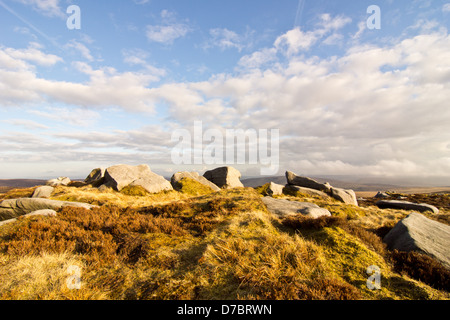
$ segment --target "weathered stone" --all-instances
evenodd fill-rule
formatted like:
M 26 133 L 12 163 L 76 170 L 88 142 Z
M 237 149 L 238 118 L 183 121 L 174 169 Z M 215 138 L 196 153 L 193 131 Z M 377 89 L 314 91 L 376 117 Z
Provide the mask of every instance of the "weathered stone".
M 329 198 L 329 196 L 324 192 L 314 189 L 292 185 L 287 184 L 284 188 L 284 193 L 288 194 L 292 194 L 297 192 L 312 196 L 318 196 L 322 198 Z
M 331 185 L 328 183 L 320 183 L 310 178 L 306 177 L 297 176 L 295 173 L 288 171 L 286 173 L 287 184 L 302 187 L 313 189 L 321 191 L 328 193 L 331 192 Z
M 439 209 L 434 206 L 427 204 L 422 203 L 420 204 L 410 202 L 406 201 L 392 200 L 381 200 L 377 202 L 376 203 L 376 204 L 379 208 L 384 209 L 389 208 L 394 209 L 409 210 L 413 210 L 423 212 L 429 211 L 436 214 L 439 213 Z
M 101 192 L 106 192 L 113 191 L 113 189 L 112 188 L 107 186 L 103 184 L 104 185 L 99 186 L 98 189 Z
M 224 188 L 227 189 L 239 187 L 244 187 L 240 180 L 241 174 L 238 170 L 232 167 L 221 167 L 205 172 L 203 176 L 208 180 L 215 184 L 220 188 Z
M 0 204 L 0 221 L 18 217 L 36 211 L 46 209 L 57 210 L 63 207 L 79 207 L 87 209 L 91 209 L 96 206 L 91 204 L 76 202 L 63 201 L 53 200 L 38 198 L 21 198 L 19 199 L 13 199 L 3 200 Z
M 383 192 L 379 192 L 373 197 L 379 199 L 388 198 L 390 197 L 387 193 Z
M 282 195 L 283 193 L 284 186 L 279 184 L 273 183 L 275 182 L 270 182 L 266 190 L 267 194 L 271 196 L 276 195 Z
M 21 216 L 23 217 L 42 216 L 57 216 L 57 212 L 53 210 L 47 209 L 43 209 L 45 210 L 40 210 L 32 212 L 28 214 Z M 7 224 L 17 221 L 17 220 L 18 219 L 15 218 L 11 219 L 0 222 L 0 227 Z
M 264 197 L 262 200 L 267 207 L 270 212 L 277 215 L 281 217 L 296 215 L 300 214 L 307 217 L 316 218 L 323 216 L 332 216 L 328 210 L 321 208 L 315 204 L 311 203 L 303 202 L 291 201 L 284 199 L 275 199 L 271 197 Z
M 54 190 L 54 187 L 48 186 L 41 186 L 37 188 L 36 188 L 31 197 L 32 198 L 50 198 L 51 195 Z
M 48 186 L 56 187 L 57 186 L 66 186 L 71 182 L 70 178 L 66 177 L 58 177 L 60 178 L 48 180 L 46 184 Z
M 196 181 L 204 185 L 209 187 L 213 190 L 216 191 L 220 191 L 221 189 L 216 185 L 202 176 L 201 176 L 196 172 L 179 172 L 174 174 L 171 178 L 171 183 L 174 189 L 176 190 L 180 190 L 182 186 L 181 187 L 180 181 L 184 178 L 188 178 Z
M 169 182 L 163 177 L 152 172 L 148 166 L 147 164 L 135 166 L 125 165 L 118 165 L 107 168 L 104 175 L 104 182 L 105 186 L 110 187 L 117 191 L 121 191 L 125 186 L 141 186 L 149 192 L 154 193 L 160 192 L 166 190 L 174 190 Z
M 89 184 L 95 187 L 97 187 L 103 184 L 105 169 L 103 168 L 95 168 L 97 169 L 93 169 L 84 181 L 87 184 Z
M 434 258 L 450 269 L 450 226 L 427 218 L 419 213 L 413 212 L 404 219 L 397 223 L 397 225 L 385 236 L 383 240 L 387 245 L 390 250 L 396 249 L 400 251 L 418 251 L 426 254 Z
M 334 198 L 347 204 L 358 206 L 356 195 L 354 191 L 349 189 L 343 189 L 339 188 L 331 187 L 331 196 Z

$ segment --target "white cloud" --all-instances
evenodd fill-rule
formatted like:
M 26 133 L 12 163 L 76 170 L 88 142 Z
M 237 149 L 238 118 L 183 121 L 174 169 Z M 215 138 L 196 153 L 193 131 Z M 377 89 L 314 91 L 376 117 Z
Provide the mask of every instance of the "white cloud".
M 43 129 L 49 129 L 49 127 L 47 126 L 32 120 L 24 119 L 5 119 L 7 120 L 2 120 L 3 122 L 8 123 L 15 126 L 20 126 L 28 130 Z
M 177 39 L 185 36 L 190 30 L 188 26 L 184 24 L 175 24 L 171 25 L 166 26 L 162 25 L 158 25 L 152 26 L 154 25 L 147 26 L 146 33 L 147 38 L 151 41 L 167 44 L 171 44 Z
M 47 107 L 43 109 L 46 111 L 38 110 L 29 110 L 28 113 L 32 114 L 52 120 L 58 122 L 68 123 L 68 124 L 81 127 L 87 127 L 95 125 L 100 118 L 100 114 L 98 112 L 84 108 L 51 107 Z
M 360 38 L 363 33 L 366 29 L 367 25 L 367 23 L 366 21 L 362 21 L 358 23 L 358 31 L 351 37 L 356 40 Z
M 62 17 L 62 18 L 66 17 L 62 10 L 61 9 L 60 5 L 59 0 L 14 0 L 24 4 L 32 7 L 37 11 L 47 16 L 54 17 Z
M 299 53 L 301 51 L 309 49 L 313 45 L 315 44 L 319 37 L 313 32 L 304 32 L 299 29 L 301 28 L 294 28 L 296 29 L 290 30 L 281 36 L 276 39 L 274 45 L 279 51 L 284 50 L 288 56 Z
M 245 34 L 241 35 L 237 33 L 226 28 L 216 28 L 208 30 L 211 37 L 206 44 L 202 45 L 206 49 L 213 47 L 217 47 L 223 50 L 235 48 L 240 52 L 245 48 L 249 48 L 252 44 L 252 35 L 255 33 L 249 29 L 246 30 Z
M 323 43 L 328 45 L 335 44 L 342 36 L 337 33 L 336 32 L 348 24 L 352 21 L 349 17 L 341 16 L 333 17 L 329 14 L 323 14 L 319 16 L 319 21 L 317 24 L 317 28 L 311 31 L 303 31 L 298 27 L 291 30 L 280 36 L 275 40 L 274 45 L 277 50 L 284 53 L 288 56 L 295 55 L 308 50 L 313 46 L 321 39 L 328 35 L 328 34 L 332 32 L 334 33 L 326 38 Z
M 450 12 L 450 3 L 445 3 L 442 8 L 442 11 L 446 13 L 449 12 Z
M 42 66 L 51 66 L 63 61 L 62 58 L 52 54 L 46 54 L 39 50 L 42 47 L 36 43 L 31 43 L 27 49 L 19 49 L 5 48 L 0 46 L 0 54 L 2 54 L 4 58 L 9 60 L 13 62 L 21 64 L 26 61 L 30 61 Z
M 355 44 L 340 56 L 324 58 L 306 55 L 304 51 L 320 41 L 326 41 L 347 24 L 345 18 L 323 17 L 316 30 L 304 31 L 298 28 L 289 31 L 277 38 L 273 46 L 242 57 L 234 74 L 216 74 L 207 81 L 195 82 L 168 83 L 148 88 L 157 77 L 145 72 L 119 72 L 111 67 L 95 68 L 85 62 L 76 62 L 73 66 L 89 78 L 85 83 L 54 81 L 39 78 L 30 62 L 52 65 L 58 61 L 37 48 L 34 60 L 24 53 L 27 49 L 0 49 L 0 105 L 22 106 L 24 102 L 62 104 L 63 108 L 35 110 L 34 114 L 55 121 L 59 119 L 70 123 L 70 117 L 74 117 L 72 125 L 83 125 L 84 110 L 92 110 L 91 118 L 98 121 L 101 110 L 116 106 L 126 111 L 154 111 L 157 103 L 167 107 L 168 117 L 155 127 L 124 132 L 100 133 L 90 131 L 64 136 L 60 134 L 55 138 L 76 140 L 74 153 L 82 157 L 107 157 L 107 151 L 93 155 L 83 151 L 83 147 L 108 149 L 108 144 L 124 151 L 123 155 L 111 159 L 126 159 L 132 153 L 139 159 L 145 159 L 144 152 L 158 152 L 158 160 L 170 162 L 163 152 L 167 150 L 167 128 L 176 124 L 189 129 L 195 120 L 202 119 L 206 125 L 222 128 L 281 129 L 281 168 L 311 174 L 439 175 L 447 175 L 450 169 L 448 124 L 450 120 L 450 110 L 447 106 L 450 95 L 450 37 L 447 32 L 427 32 L 393 43 L 378 45 Z M 135 66 L 148 66 L 149 54 L 144 51 L 131 49 L 123 52 L 125 61 Z M 23 136 L 14 140 L 19 151 L 21 138 L 26 148 L 35 148 Z M 65 158 L 62 152 L 54 157 Z M 69 148 L 61 143 L 65 152 Z
M 176 39 L 184 37 L 187 34 L 192 31 L 191 27 L 188 24 L 176 21 L 175 14 L 167 10 L 163 10 L 161 13 L 162 23 L 161 25 L 148 25 L 146 29 L 146 34 L 147 38 L 151 41 L 157 42 L 165 44 L 172 44 Z
M 276 49 L 274 48 L 265 48 L 263 49 L 255 52 L 249 55 L 244 56 L 239 60 L 238 65 L 241 68 L 247 69 L 248 68 L 259 68 L 263 66 L 265 64 L 274 61 L 276 58 Z
M 71 48 L 77 50 L 81 55 L 83 57 L 87 60 L 92 62 L 94 59 L 94 58 L 91 54 L 90 50 L 83 44 L 75 40 L 70 40 L 65 46 L 65 48 Z

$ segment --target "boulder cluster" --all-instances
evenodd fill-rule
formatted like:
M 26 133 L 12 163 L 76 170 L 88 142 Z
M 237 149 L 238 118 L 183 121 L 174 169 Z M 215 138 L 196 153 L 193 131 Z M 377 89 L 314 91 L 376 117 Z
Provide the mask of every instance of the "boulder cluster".
M 178 172 L 173 175 L 170 181 L 166 180 L 164 177 L 152 172 L 148 165 L 140 165 L 136 166 L 124 165 L 117 165 L 105 169 L 99 168 L 93 169 L 84 182 L 102 190 L 109 188 L 119 191 L 128 186 L 140 186 L 150 193 L 156 193 L 168 190 L 178 190 L 181 186 L 181 179 L 188 178 L 194 180 L 210 188 L 214 191 L 238 187 L 244 187 L 240 180 L 241 176 L 240 172 L 232 167 L 223 167 L 208 171 L 202 176 L 195 172 Z
M 119 192 L 125 188 L 138 186 L 143 188 L 150 193 L 157 193 L 169 190 L 181 190 L 185 179 L 193 180 L 209 188 L 214 192 L 226 189 L 245 187 L 240 180 L 241 176 L 240 172 L 232 167 L 223 167 L 207 171 L 202 176 L 196 172 L 178 172 L 172 175 L 170 181 L 150 170 L 149 166 L 145 165 L 132 166 L 123 164 L 105 168 L 97 168 L 92 170 L 83 182 L 73 181 L 66 177 L 61 177 L 47 181 L 47 185 L 36 188 L 30 198 L 9 199 L 0 202 L 0 226 L 16 221 L 18 217 L 42 215 L 47 216 L 55 216 L 58 210 L 64 207 L 81 207 L 89 210 L 97 206 L 85 203 L 53 200 L 49 199 L 57 186 L 79 186 L 90 185 L 97 188 L 101 191 L 113 189 Z M 332 216 L 329 211 L 312 203 L 279 199 L 273 196 L 298 192 L 309 195 L 325 198 L 330 197 L 352 206 L 359 206 L 354 190 L 336 188 L 327 183 L 321 183 L 310 178 L 297 175 L 287 170 L 285 186 L 271 182 L 266 185 L 265 191 L 266 195 L 262 200 L 270 213 L 282 218 L 288 216 L 299 215 L 315 219 L 324 216 Z M 430 219 L 417 212 L 412 212 L 404 219 L 398 222 L 396 226 L 384 237 L 384 241 L 391 250 L 412 251 L 418 251 L 431 256 L 450 269 L 450 226 Z M 380 199 L 375 204 L 382 209 L 389 208 L 418 211 L 422 213 L 436 214 L 440 211 L 434 206 L 426 204 L 420 204 L 397 200 L 388 200 L 389 195 L 380 192 L 374 197 Z

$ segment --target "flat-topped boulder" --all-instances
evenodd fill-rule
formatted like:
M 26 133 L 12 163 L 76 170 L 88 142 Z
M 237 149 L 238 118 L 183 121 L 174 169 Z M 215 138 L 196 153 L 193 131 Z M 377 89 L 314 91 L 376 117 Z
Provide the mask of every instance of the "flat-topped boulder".
M 439 213 L 439 209 L 432 205 L 421 203 L 419 204 L 406 201 L 396 200 L 381 200 L 376 202 L 376 204 L 379 208 L 384 209 L 388 208 L 392 209 L 411 210 L 422 212 L 426 212 L 428 211 L 436 214 Z
M 238 170 L 232 167 L 223 167 L 217 168 L 212 170 L 206 171 L 203 176 L 208 180 L 215 184 L 220 188 L 229 189 L 231 188 L 244 187 L 244 186 L 240 180 L 242 174 Z
M 329 198 L 329 195 L 322 191 L 321 191 L 314 189 L 292 185 L 287 184 L 284 188 L 284 192 L 287 194 L 291 194 L 300 193 L 311 196 L 317 196 L 323 198 Z
M 87 184 L 89 184 L 95 187 L 98 187 L 103 184 L 105 171 L 107 171 L 103 168 L 94 168 L 90 173 L 85 179 L 84 182 Z
M 413 212 L 404 219 L 398 222 L 396 226 L 385 236 L 383 240 L 387 245 L 390 250 L 396 249 L 400 251 L 416 251 L 424 253 L 436 259 L 450 270 L 450 226 L 427 218 L 419 213 Z
M 358 206 L 358 203 L 356 195 L 354 191 L 350 189 L 343 189 L 339 188 L 331 187 L 331 196 L 336 199 L 347 204 Z
M 48 209 L 52 210 L 56 210 L 60 209 L 64 207 L 79 207 L 87 209 L 91 209 L 98 206 L 85 203 L 78 202 L 62 201 L 39 198 L 20 198 L 18 199 L 13 199 L 3 200 L 0 204 L 0 221 L 11 219 L 31 213 L 35 211 Z
M 125 165 L 117 165 L 107 168 L 104 173 L 103 184 L 108 187 L 112 188 L 117 191 L 119 191 L 128 186 L 140 186 L 147 190 L 150 193 L 156 193 L 167 190 L 173 190 L 172 186 L 168 180 L 161 176 L 151 171 L 148 165 L 143 164 L 137 166 Z
M 312 218 L 317 218 L 323 216 L 331 216 L 331 214 L 327 209 L 321 208 L 317 205 L 312 203 L 304 202 L 291 201 L 284 199 L 275 199 L 271 197 L 264 197 L 262 200 L 265 205 L 270 212 L 281 217 L 291 216 L 296 215 L 301 215 Z
M 186 178 L 194 180 L 210 188 L 215 191 L 220 191 L 221 189 L 216 185 L 204 177 L 199 175 L 199 173 L 195 172 L 179 172 L 174 174 L 171 178 L 171 182 L 172 186 L 175 190 L 179 190 L 182 188 L 181 181 L 181 180 Z
M 287 184 L 289 185 L 293 185 L 317 190 L 327 193 L 331 192 L 331 185 L 328 183 L 320 183 L 310 178 L 306 177 L 298 176 L 295 173 L 288 171 L 286 173 Z
M 266 190 L 266 194 L 270 196 L 278 195 L 282 195 L 283 193 L 284 186 L 279 184 L 273 183 L 275 182 L 270 182 L 267 187 Z
M 54 187 L 48 186 L 41 186 L 36 188 L 31 197 L 32 198 L 50 198 L 50 197 L 54 190 Z
M 291 189 L 302 188 L 307 188 L 305 189 L 298 189 L 298 192 L 300 192 L 312 195 L 319 195 L 323 197 L 325 194 L 347 204 L 358 206 L 357 196 L 353 190 L 347 189 L 338 188 L 331 186 L 328 182 L 324 183 L 317 182 L 313 179 L 306 177 L 299 176 L 294 173 L 290 171 L 286 171 L 287 186 L 286 187 L 288 192 L 295 191 Z M 310 189 L 322 192 L 321 194 L 314 193 Z
M 67 186 L 70 184 L 71 180 L 70 178 L 66 177 L 59 177 L 59 178 L 48 180 L 46 183 L 47 186 L 57 187 L 58 186 Z
M 57 212 L 55 210 L 45 209 L 43 210 L 38 210 L 22 216 L 23 217 L 44 216 L 57 216 Z M 3 221 L 0 222 L 0 227 L 13 222 L 17 221 L 17 218 L 12 218 L 14 219 L 11 219 Z

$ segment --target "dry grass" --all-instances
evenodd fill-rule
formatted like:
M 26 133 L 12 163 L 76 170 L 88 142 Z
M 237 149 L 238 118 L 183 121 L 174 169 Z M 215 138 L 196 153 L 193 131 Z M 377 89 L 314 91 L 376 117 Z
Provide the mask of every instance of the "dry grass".
M 0 201 L 10 199 L 24 198 L 31 197 L 31 196 L 36 188 L 37 187 L 32 187 L 34 188 L 18 188 L 6 190 L 5 189 L 6 193 L 0 193 Z
M 445 290 L 450 293 L 450 271 L 434 259 L 424 254 L 417 252 L 402 252 L 395 250 L 391 255 L 394 265 L 394 269 L 399 273 L 404 273 L 437 289 Z
M 84 266 L 82 260 L 72 255 L 65 253 L 60 254 L 55 254 L 31 255 L 20 257 L 0 256 L 0 277 L 2 280 L 0 283 L 0 299 L 23 300 L 96 300 L 105 298 L 104 294 L 91 287 L 86 283 L 81 282 L 81 288 L 78 290 L 70 290 L 71 279 L 75 276 L 82 279 L 83 273 L 77 274 L 70 269 L 75 266 L 82 270 Z
M 0 278 L 7 280 L 0 282 L 0 298 L 6 299 L 334 299 L 449 299 L 449 294 L 443 290 L 438 290 L 421 281 L 410 279 L 416 276 L 408 271 L 395 268 L 377 232 L 399 220 L 406 213 L 400 210 L 382 210 L 374 207 L 356 208 L 332 200 L 314 199 L 310 200 L 333 208 L 332 217 L 315 220 L 296 217 L 280 220 L 267 211 L 261 200 L 261 196 L 252 188 L 239 188 L 196 196 L 189 187 L 184 193 L 175 191 L 150 194 L 134 188 L 119 192 L 110 191 L 102 192 L 87 186 L 81 188 L 57 187 L 54 199 L 80 201 L 103 205 L 92 210 L 69 208 L 61 209 L 57 217 L 43 217 L 23 218 L 0 229 Z M 366 268 L 371 265 L 378 265 L 382 271 L 382 289 L 373 291 L 366 288 Z M 67 269 L 72 265 L 80 266 L 82 273 L 82 288 L 78 290 L 67 290 Z M 291 200 L 305 201 L 306 197 L 290 197 Z M 31 190 L 22 190 L 13 194 L 26 194 Z
M 97 189 L 90 186 L 85 186 L 80 188 L 59 186 L 57 187 L 52 195 L 52 199 L 57 200 L 83 202 L 101 206 L 104 205 L 111 205 L 125 208 L 126 207 L 134 207 L 136 208 L 161 203 L 168 203 L 174 201 L 181 200 L 189 198 L 189 196 L 179 192 L 173 191 L 165 191 L 155 194 L 151 194 L 145 191 L 145 189 L 137 187 L 129 187 L 122 190 L 122 192 L 117 192 L 111 189 L 102 192 Z

